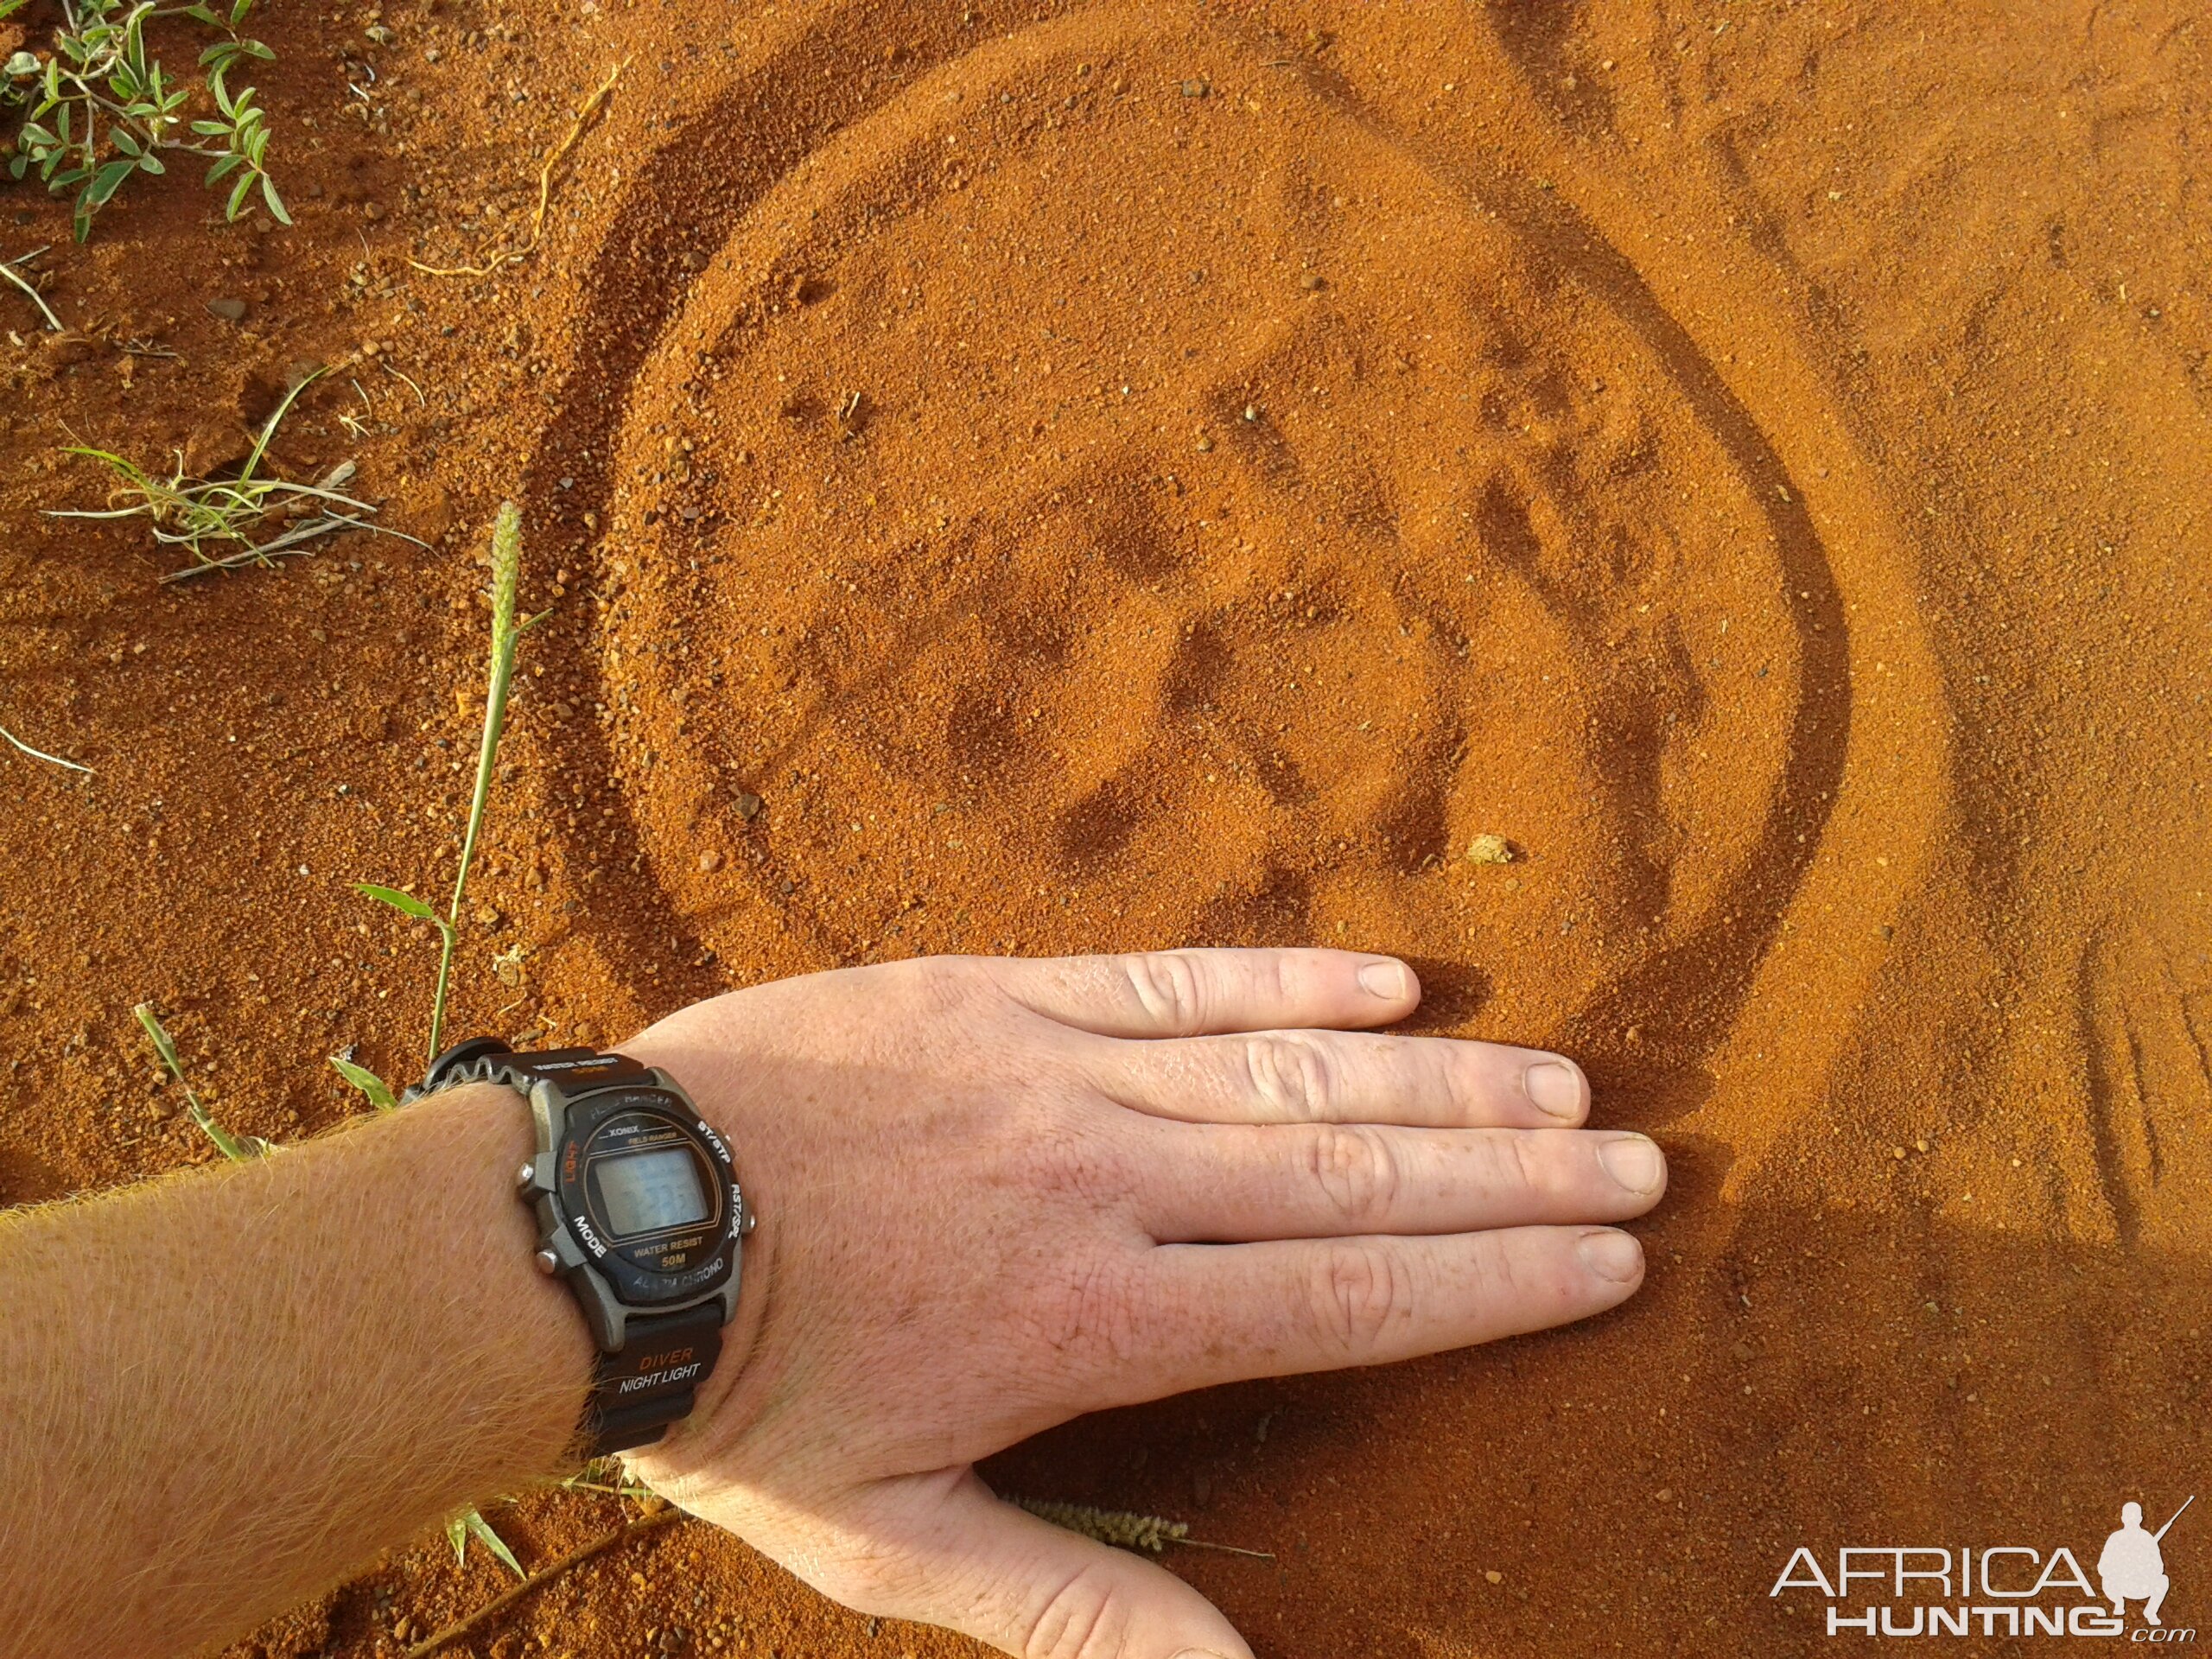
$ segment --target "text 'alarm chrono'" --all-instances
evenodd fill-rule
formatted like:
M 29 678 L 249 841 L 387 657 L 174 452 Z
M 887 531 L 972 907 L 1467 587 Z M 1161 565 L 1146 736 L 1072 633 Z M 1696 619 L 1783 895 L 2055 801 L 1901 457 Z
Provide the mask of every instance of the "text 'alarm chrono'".
M 656 1442 L 694 1408 L 696 1389 L 712 1370 L 740 1294 L 742 1241 L 753 1226 L 728 1147 L 670 1074 L 620 1055 L 579 1048 L 519 1054 L 493 1038 L 463 1041 L 438 1058 L 407 1100 L 470 1081 L 499 1083 L 527 1093 L 535 1124 L 537 1153 L 518 1173 L 518 1192 L 537 1220 L 539 1269 L 561 1277 L 575 1296 L 600 1351 L 583 1428 L 591 1457 Z

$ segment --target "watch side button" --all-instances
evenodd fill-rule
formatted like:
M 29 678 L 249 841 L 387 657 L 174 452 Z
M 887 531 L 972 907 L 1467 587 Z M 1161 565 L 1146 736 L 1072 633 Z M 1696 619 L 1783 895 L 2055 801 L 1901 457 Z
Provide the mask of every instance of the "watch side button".
M 532 1163 L 526 1161 L 520 1166 L 516 1179 L 516 1184 L 518 1190 L 527 1192 L 531 1187 L 534 1179 L 534 1166 Z
M 537 1251 L 533 1258 L 534 1264 L 542 1274 L 550 1276 L 558 1272 L 560 1265 L 556 1254 L 550 1248 Z

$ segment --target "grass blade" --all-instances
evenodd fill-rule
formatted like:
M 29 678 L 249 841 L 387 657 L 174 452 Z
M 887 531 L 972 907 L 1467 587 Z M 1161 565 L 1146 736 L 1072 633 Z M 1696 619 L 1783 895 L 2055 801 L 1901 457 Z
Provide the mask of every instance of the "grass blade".
M 401 890 L 371 883 L 353 883 L 354 889 L 357 893 L 381 902 L 414 918 L 435 923 L 439 920 L 435 912 L 423 901 Z
M 199 1099 L 185 1074 L 173 1043 L 151 1002 L 142 1002 L 134 1007 L 134 1014 L 147 1034 L 164 1067 L 184 1089 L 190 1118 L 226 1158 L 235 1163 L 265 1156 L 272 1149 L 269 1143 L 255 1136 L 237 1136 L 220 1123 Z
M 512 1552 L 477 1510 L 471 1509 L 461 1519 L 467 1534 L 475 1538 L 519 1579 L 527 1577 Z
M 378 1110 L 385 1111 L 395 1110 L 398 1103 L 391 1088 L 375 1072 L 334 1054 L 330 1058 L 330 1064 L 342 1077 L 362 1093 Z
M 485 816 L 508 702 L 517 649 L 523 630 L 516 625 L 521 545 L 521 515 L 514 502 L 503 503 L 496 517 L 492 538 L 493 570 L 491 645 L 486 708 L 478 764 L 454 887 L 443 929 L 443 946 L 435 993 L 429 1041 L 429 1054 L 433 1059 L 440 1051 L 450 984 L 452 963 L 469 874 Z

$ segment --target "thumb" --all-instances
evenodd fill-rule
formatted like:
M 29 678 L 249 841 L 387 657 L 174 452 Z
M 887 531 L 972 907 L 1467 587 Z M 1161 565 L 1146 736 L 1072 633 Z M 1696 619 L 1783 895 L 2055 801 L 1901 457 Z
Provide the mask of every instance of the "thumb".
M 847 1512 L 828 1518 L 848 1536 L 847 1562 L 865 1562 L 866 1584 L 823 1584 L 830 1594 L 880 1614 L 948 1626 L 1023 1659 L 1251 1659 L 1251 1650 L 1222 1614 L 1192 1588 L 1157 1564 L 1058 1527 L 997 1499 L 970 1467 L 881 1482 L 855 1496 Z

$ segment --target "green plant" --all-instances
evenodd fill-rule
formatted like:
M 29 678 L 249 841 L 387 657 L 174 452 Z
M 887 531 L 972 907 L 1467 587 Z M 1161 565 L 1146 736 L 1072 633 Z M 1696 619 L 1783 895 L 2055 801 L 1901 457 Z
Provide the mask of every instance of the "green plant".
M 194 1122 L 226 1157 L 233 1161 L 245 1161 L 267 1155 L 274 1149 L 270 1143 L 251 1135 L 237 1135 L 224 1127 L 201 1103 L 185 1074 L 173 1043 L 151 1002 L 142 1002 L 133 1009 L 137 1019 L 145 1031 L 165 1069 L 184 1089 L 188 1111 Z
M 434 1059 L 441 1049 L 453 966 L 467 882 L 486 810 L 498 749 L 503 733 L 515 658 L 520 639 L 545 613 L 518 621 L 517 616 L 521 544 L 521 513 L 512 502 L 500 506 L 492 532 L 491 636 L 486 706 L 476 772 L 458 866 L 447 912 L 442 916 L 424 901 L 404 891 L 378 884 L 356 883 L 356 890 L 416 919 L 433 923 L 441 936 L 441 950 L 427 1045 L 428 1056 Z
M 492 537 L 491 643 L 486 708 L 478 766 L 457 873 L 448 913 L 442 917 L 427 904 L 402 890 L 368 883 L 356 884 L 356 890 L 414 918 L 433 922 L 441 934 L 441 953 L 427 1050 L 433 1059 L 439 1052 L 467 878 L 485 817 L 519 639 L 543 614 L 517 622 L 521 539 L 520 511 L 510 501 L 498 510 Z M 526 1577 L 513 1554 L 474 1508 L 448 1523 L 448 1536 L 458 1560 L 464 1560 L 467 1540 L 474 1536 L 519 1578 Z M 397 1103 L 389 1084 L 372 1071 L 339 1056 L 331 1056 L 331 1065 L 380 1110 L 396 1109 Z
M 448 1523 L 447 1535 L 458 1561 L 465 1561 L 467 1539 L 474 1537 L 519 1579 L 527 1576 L 512 1552 L 476 1508 L 472 1508 Z
M 320 371 L 300 380 L 284 396 L 262 428 L 234 479 L 189 479 L 180 451 L 169 477 L 159 478 L 124 456 L 83 444 L 66 446 L 62 453 L 100 462 L 121 480 L 109 499 L 124 499 L 126 505 L 99 510 L 47 509 L 45 516 L 108 520 L 142 517 L 149 520 L 157 544 L 184 548 L 195 563 L 160 579 L 170 582 L 251 563 L 270 565 L 277 556 L 299 552 L 311 539 L 345 530 L 372 530 L 428 547 L 417 538 L 365 521 L 378 508 L 340 492 L 354 470 L 350 461 L 332 469 L 314 485 L 260 475 L 260 470 L 277 428 L 302 393 L 321 375 Z M 269 519 L 311 502 L 327 504 L 320 513 L 257 545 L 252 537 Z M 211 546 L 238 545 L 245 550 L 224 556 L 209 551 Z
M 231 179 L 226 216 L 235 221 L 256 188 L 271 216 L 289 225 L 291 219 L 265 166 L 270 131 L 253 86 L 231 90 L 230 73 L 244 63 L 274 60 L 269 47 L 238 34 L 254 0 L 233 0 L 224 15 L 202 3 L 162 8 L 151 0 L 59 0 L 60 19 L 47 54 L 19 49 L 0 68 L 0 110 L 14 105 L 26 110 L 8 167 L 18 181 L 33 171 L 54 195 L 76 192 L 72 216 L 78 241 L 88 238 L 93 219 L 135 174 L 164 175 L 166 156 L 193 156 L 210 161 L 205 181 L 211 188 Z M 213 112 L 190 119 L 184 137 L 192 87 L 175 82 L 147 44 L 149 24 L 179 16 L 220 35 L 198 55 Z M 0 0 L 0 18 L 21 8 L 26 0 Z

